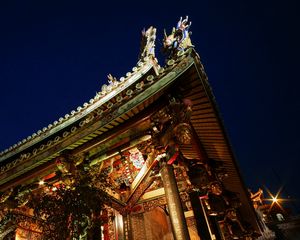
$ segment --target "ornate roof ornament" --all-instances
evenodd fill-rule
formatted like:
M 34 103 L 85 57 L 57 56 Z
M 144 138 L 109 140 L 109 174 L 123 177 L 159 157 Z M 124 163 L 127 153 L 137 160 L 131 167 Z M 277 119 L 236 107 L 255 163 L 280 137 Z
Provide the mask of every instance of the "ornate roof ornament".
M 108 79 L 109 85 L 118 85 L 118 81 L 116 77 L 114 77 L 110 74 L 107 75 Z
M 148 30 L 143 29 L 142 34 L 141 44 L 140 51 L 140 56 L 139 54 L 140 61 L 147 57 L 151 56 L 155 57 L 155 46 L 156 32 L 156 28 L 155 28 L 151 26 L 151 27 L 147 29 Z
M 110 92 L 114 89 L 119 85 L 119 82 L 116 77 L 114 77 L 110 74 L 107 75 L 108 81 L 108 85 L 104 84 L 103 84 L 101 88 L 102 92 L 102 94 L 105 94 Z
M 176 29 L 174 26 L 170 35 L 167 35 L 165 30 L 164 29 L 163 49 L 166 54 L 170 56 L 168 57 L 171 58 L 180 51 L 183 51 L 194 46 L 191 42 L 190 36 L 192 32 L 189 32 L 189 29 L 192 23 L 188 21 L 188 17 L 187 15 L 185 19 L 180 18 L 179 22 L 177 24 Z

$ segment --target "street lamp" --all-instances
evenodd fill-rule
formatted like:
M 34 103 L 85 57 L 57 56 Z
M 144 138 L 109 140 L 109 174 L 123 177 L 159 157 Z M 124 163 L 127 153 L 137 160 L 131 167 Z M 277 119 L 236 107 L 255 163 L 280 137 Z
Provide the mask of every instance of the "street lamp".
M 269 201 L 271 201 L 271 204 L 268 211 L 270 213 L 272 209 L 274 206 L 275 205 L 281 209 L 283 211 L 285 211 L 281 205 L 282 202 L 287 200 L 280 198 L 279 199 L 279 195 L 282 189 L 281 187 L 276 194 L 277 195 L 274 195 L 266 188 L 267 191 L 270 197 L 271 198 L 267 198 L 264 200 Z

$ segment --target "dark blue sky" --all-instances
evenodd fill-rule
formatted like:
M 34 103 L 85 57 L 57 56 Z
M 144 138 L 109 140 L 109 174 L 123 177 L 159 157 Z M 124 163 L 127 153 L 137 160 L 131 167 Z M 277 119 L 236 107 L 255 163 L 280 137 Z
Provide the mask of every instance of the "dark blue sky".
M 108 73 L 120 77 L 130 70 L 136 63 L 139 50 L 140 32 L 144 27 L 154 26 L 158 29 L 157 55 L 161 46 L 162 33 L 165 27 L 168 32 L 176 24 L 180 16 L 189 15 L 192 22 L 192 40 L 201 57 L 218 103 L 231 141 L 247 185 L 254 190 L 263 184 L 276 192 L 281 185 L 285 185 L 285 195 L 289 195 L 293 198 L 300 198 L 299 178 L 300 144 L 299 133 L 300 111 L 299 89 L 300 47 L 299 26 L 300 22 L 299 7 L 296 1 L 140 1 L 108 1 L 104 4 L 98 1 L 0 1 L 0 77 L 1 95 L 0 150 L 4 149 L 33 133 L 86 102 L 99 91 Z

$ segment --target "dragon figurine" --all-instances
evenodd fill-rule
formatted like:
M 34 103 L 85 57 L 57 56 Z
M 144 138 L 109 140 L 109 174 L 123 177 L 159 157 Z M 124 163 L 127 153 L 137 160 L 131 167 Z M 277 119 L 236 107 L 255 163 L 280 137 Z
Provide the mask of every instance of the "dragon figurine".
M 163 46 L 164 50 L 168 55 L 172 56 L 179 51 L 183 51 L 191 47 L 194 47 L 192 43 L 190 38 L 191 32 L 189 32 L 189 29 L 192 23 L 188 21 L 188 16 L 184 19 L 181 17 L 177 24 L 176 29 L 174 26 L 170 35 L 167 35 L 165 29 L 164 31 L 164 35 Z

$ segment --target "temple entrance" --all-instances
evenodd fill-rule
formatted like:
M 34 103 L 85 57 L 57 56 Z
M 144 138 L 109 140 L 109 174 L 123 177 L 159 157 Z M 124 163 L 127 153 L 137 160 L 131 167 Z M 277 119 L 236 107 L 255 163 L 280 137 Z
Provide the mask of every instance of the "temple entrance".
M 130 222 L 132 230 L 132 239 L 135 240 L 174 240 L 173 236 L 169 217 L 163 209 L 159 207 L 157 207 L 152 210 L 144 213 L 132 214 L 130 217 Z

